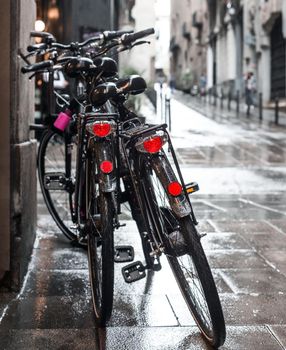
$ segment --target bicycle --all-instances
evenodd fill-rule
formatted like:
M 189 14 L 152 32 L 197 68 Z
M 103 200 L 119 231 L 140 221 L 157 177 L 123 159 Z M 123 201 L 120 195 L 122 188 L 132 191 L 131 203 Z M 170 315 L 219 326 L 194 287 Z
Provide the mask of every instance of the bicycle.
M 142 242 L 146 265 L 140 262 L 131 263 L 122 269 L 123 277 L 128 284 L 145 277 L 145 269 L 161 270 L 160 255 L 165 254 L 187 304 L 203 335 L 211 345 L 217 347 L 223 344 L 225 337 L 225 327 L 223 315 L 216 287 L 200 241 L 201 237 L 195 227 L 197 223 L 188 194 L 199 189 L 195 183 L 185 185 L 170 137 L 165 125 L 145 125 L 131 112 L 124 107 L 124 94 L 144 90 L 142 80 L 132 79 L 124 83 L 119 80 L 114 91 L 109 82 L 93 87 L 97 98 L 91 97 L 91 104 L 98 102 L 98 91 L 102 91 L 100 97 L 104 102 L 110 100 L 116 113 L 103 115 L 101 121 L 99 113 L 90 111 L 80 115 L 81 131 L 89 128 L 99 122 L 100 128 L 109 130 L 102 138 L 109 137 L 114 149 L 110 150 L 117 172 L 115 178 L 116 189 L 111 197 L 99 189 L 101 170 L 100 155 L 93 156 L 99 140 L 93 139 L 93 148 L 86 152 L 87 161 L 76 169 L 78 173 L 82 168 L 86 177 L 87 191 L 83 195 L 86 200 L 85 208 L 87 215 L 85 229 L 87 233 L 89 245 L 89 261 L 95 314 L 100 325 L 105 325 L 111 315 L 112 305 L 112 295 L 113 281 L 99 277 L 105 276 L 112 267 L 114 257 L 113 242 L 113 229 L 108 218 L 114 218 L 114 211 L 120 214 L 120 204 L 126 200 L 130 203 L 133 217 L 136 221 Z M 108 238 L 106 246 L 99 229 L 105 227 L 104 235 Z M 120 189 L 120 178 L 124 181 L 125 191 Z M 110 91 L 103 95 L 103 90 L 110 86 Z M 112 173 L 109 163 L 106 169 L 108 174 Z M 79 198 L 80 187 L 78 182 L 77 192 Z M 136 35 L 130 34 L 130 41 Z M 84 138 L 85 132 L 78 135 Z M 98 265 L 98 261 L 102 261 L 102 266 Z M 86 153 L 81 149 L 80 154 Z M 128 257 L 133 260 L 132 254 Z M 125 91 L 121 86 L 125 86 Z

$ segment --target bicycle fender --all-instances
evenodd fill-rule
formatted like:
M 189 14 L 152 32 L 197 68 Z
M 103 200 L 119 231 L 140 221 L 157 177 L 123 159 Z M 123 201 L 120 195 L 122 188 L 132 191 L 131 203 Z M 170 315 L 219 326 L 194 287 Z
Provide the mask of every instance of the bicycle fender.
M 100 190 L 108 193 L 112 192 L 116 190 L 116 174 L 113 144 L 109 139 L 98 142 L 96 142 L 95 145 L 96 160 L 98 168 L 98 178 Z M 103 170 L 102 166 L 105 162 L 111 162 L 113 166 L 112 165 L 112 170 L 107 172 Z
M 152 157 L 151 162 L 152 168 L 155 172 L 161 183 L 169 199 L 171 207 L 175 214 L 180 218 L 190 215 L 192 211 L 189 203 L 185 195 L 184 191 L 178 196 L 173 196 L 169 194 L 168 189 L 168 185 L 173 182 L 178 181 L 176 176 L 167 158 L 163 155 L 157 155 Z

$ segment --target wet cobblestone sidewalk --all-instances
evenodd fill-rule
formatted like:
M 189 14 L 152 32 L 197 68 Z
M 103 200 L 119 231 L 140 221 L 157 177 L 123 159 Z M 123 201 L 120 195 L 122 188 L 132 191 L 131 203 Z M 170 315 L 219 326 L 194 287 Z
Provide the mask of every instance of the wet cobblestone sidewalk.
M 215 277 L 224 310 L 227 328 L 227 341 L 221 349 L 237 350 L 274 349 L 286 349 L 286 226 L 285 139 L 283 133 L 264 130 L 263 134 L 255 130 L 245 131 L 238 126 L 229 126 L 217 132 L 214 124 L 207 126 L 208 120 L 188 109 L 181 110 L 182 106 L 174 104 L 174 111 L 178 116 L 173 135 L 185 178 L 199 182 L 201 191 L 193 195 L 194 210 L 199 221 L 199 230 L 208 234 L 202 241 Z M 163 270 L 154 274 L 148 273 L 147 278 L 130 285 L 124 283 L 120 271 L 123 264 L 116 264 L 114 311 L 111 321 L 105 330 L 96 330 L 94 325 L 88 278 L 86 251 L 71 246 L 60 233 L 48 215 L 40 193 L 39 198 L 38 215 L 38 232 L 32 260 L 25 284 L 20 295 L 13 297 L 1 320 L 0 329 L 0 349 L 43 349 L 172 350 L 208 349 L 185 305 L 167 264 L 163 259 Z M 133 244 L 137 261 L 143 258 L 135 225 L 130 219 L 129 211 L 125 210 L 122 220 L 128 225 L 115 232 L 115 241 L 120 244 Z M 184 117 L 184 130 L 179 130 L 180 116 Z

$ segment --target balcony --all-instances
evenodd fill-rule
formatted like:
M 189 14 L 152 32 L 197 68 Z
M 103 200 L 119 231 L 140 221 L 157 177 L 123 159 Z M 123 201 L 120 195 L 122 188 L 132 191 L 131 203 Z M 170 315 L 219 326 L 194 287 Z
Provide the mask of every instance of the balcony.
M 262 24 L 266 29 L 271 30 L 272 27 L 275 21 L 279 15 L 282 11 L 282 0 L 270 0 L 261 5 L 261 20 Z
M 190 40 L 191 38 L 191 34 L 186 22 L 184 22 L 182 26 L 182 35 L 185 39 Z
M 173 36 L 170 41 L 170 51 L 173 52 L 174 52 L 180 49 L 180 47 L 178 43 L 177 44 L 175 36 Z
M 195 11 L 192 16 L 192 26 L 199 29 L 200 30 L 202 28 L 203 24 L 203 19 L 202 12 L 200 11 Z

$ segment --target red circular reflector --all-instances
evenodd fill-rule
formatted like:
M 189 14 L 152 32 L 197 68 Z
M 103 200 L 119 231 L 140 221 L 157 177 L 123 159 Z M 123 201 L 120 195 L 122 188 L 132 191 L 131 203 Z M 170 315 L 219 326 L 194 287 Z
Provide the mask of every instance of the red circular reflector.
M 161 149 L 163 144 L 162 140 L 160 136 L 155 136 L 157 137 L 153 137 L 143 142 L 143 146 L 145 150 L 149 153 L 156 153 Z
M 173 196 L 179 196 L 182 192 L 182 187 L 179 182 L 173 182 L 168 185 L 168 190 L 169 194 L 171 194 Z
M 110 133 L 111 129 L 111 125 L 108 123 L 95 123 L 93 126 L 93 132 L 96 136 L 100 137 L 104 137 L 108 135 Z
M 100 168 L 102 172 L 108 174 L 112 172 L 113 170 L 113 163 L 111 161 L 105 160 L 107 161 L 103 161 L 100 165 Z

